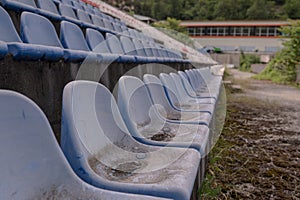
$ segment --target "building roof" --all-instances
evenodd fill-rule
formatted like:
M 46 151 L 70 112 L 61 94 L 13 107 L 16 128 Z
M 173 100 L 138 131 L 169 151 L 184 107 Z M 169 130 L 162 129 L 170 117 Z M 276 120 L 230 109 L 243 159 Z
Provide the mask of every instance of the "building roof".
M 134 18 L 135 18 L 141 21 L 146 21 L 155 22 L 156 20 L 150 17 L 146 16 L 145 16 L 134 14 Z
M 180 25 L 183 26 L 187 27 L 208 26 L 278 26 L 287 25 L 290 23 L 287 21 L 182 21 Z

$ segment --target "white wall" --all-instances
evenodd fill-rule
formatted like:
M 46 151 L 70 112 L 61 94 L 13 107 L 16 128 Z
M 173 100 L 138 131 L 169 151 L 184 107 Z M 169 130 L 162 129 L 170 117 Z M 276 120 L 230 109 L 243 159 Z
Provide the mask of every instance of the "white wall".
M 282 45 L 282 39 L 280 38 L 193 38 L 203 46 L 233 46 L 237 47 L 242 46 L 255 46 L 259 51 L 263 51 L 265 50 L 265 46 L 274 47 L 281 47 Z

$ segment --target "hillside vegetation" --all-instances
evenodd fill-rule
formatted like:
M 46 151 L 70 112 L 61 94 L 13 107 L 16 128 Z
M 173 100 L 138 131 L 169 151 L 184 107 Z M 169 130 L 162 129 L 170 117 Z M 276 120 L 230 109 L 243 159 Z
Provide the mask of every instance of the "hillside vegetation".
M 277 54 L 273 60 L 269 63 L 263 72 L 255 78 L 262 79 L 271 80 L 277 83 L 295 83 L 297 76 L 296 70 L 300 63 L 300 20 L 291 21 L 290 26 L 282 27 L 281 31 L 288 40 L 283 41 L 284 48 L 279 52 Z
M 149 16 L 158 20 L 164 20 L 168 17 L 183 20 L 255 20 L 288 19 L 300 19 L 300 0 L 103 0 L 127 12 Z

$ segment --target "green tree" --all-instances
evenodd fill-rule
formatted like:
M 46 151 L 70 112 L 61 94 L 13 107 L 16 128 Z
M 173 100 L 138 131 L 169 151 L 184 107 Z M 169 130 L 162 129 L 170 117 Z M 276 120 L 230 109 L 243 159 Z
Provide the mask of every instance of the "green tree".
M 181 13 L 183 9 L 182 4 L 183 6 L 183 0 L 169 0 L 170 10 L 170 14 L 169 16 L 173 17 L 171 18 L 176 18 L 176 19 L 180 18 L 180 13 Z
M 223 1 L 218 1 L 214 8 L 214 15 L 216 19 L 225 20 L 241 20 L 246 18 L 246 13 L 248 8 L 251 4 L 251 1 L 237 0 L 221 0 Z
M 178 32 L 180 32 L 186 34 L 187 34 L 186 29 L 185 27 L 180 26 L 181 21 L 174 18 L 172 18 L 168 17 L 166 21 L 162 21 L 154 23 L 153 26 L 159 28 L 164 28 L 174 30 Z
M 196 0 L 185 0 L 187 1 L 183 1 L 182 10 L 180 14 L 180 17 L 178 17 L 182 20 L 193 20 L 196 14 L 195 6 L 197 2 Z
M 262 79 L 268 79 L 272 80 L 276 82 L 285 83 L 294 82 L 296 79 L 296 66 L 300 61 L 300 21 L 292 21 L 290 26 L 281 27 L 281 31 L 285 37 L 288 39 L 283 43 L 284 47 L 281 52 L 278 53 L 275 57 L 268 65 L 265 69 L 258 77 Z
M 215 18 L 214 14 L 215 6 L 219 1 L 217 0 L 199 0 L 195 7 L 196 10 L 194 19 L 197 20 L 214 20 Z
M 286 2 L 286 0 L 274 0 L 275 4 L 278 5 L 284 5 Z
M 121 9 L 130 8 L 130 10 L 133 3 L 134 7 L 134 13 L 149 16 L 159 20 L 164 20 L 168 17 L 185 20 L 243 20 L 248 19 L 252 20 L 285 19 L 288 17 L 294 19 L 300 18 L 300 0 L 137 0 L 133 1 L 129 0 L 103 0 Z
M 168 18 L 166 17 L 170 16 L 169 7 L 169 6 L 166 1 L 155 0 L 152 5 L 152 13 L 151 17 L 152 17 L 158 20 L 162 20 Z
M 240 64 L 239 69 L 242 71 L 251 71 L 251 65 L 254 64 L 260 63 L 260 59 L 257 55 L 251 54 L 244 54 L 244 52 L 241 52 L 240 60 Z
M 193 48 L 194 48 L 198 45 L 188 36 L 188 34 L 185 28 L 181 26 L 179 26 L 181 21 L 174 18 L 170 18 L 168 17 L 166 21 L 161 21 L 153 24 L 154 28 L 155 27 L 162 32 L 175 39 Z
M 151 8 L 154 3 L 154 0 L 150 0 L 144 1 L 146 0 L 139 0 L 141 1 L 136 1 L 134 2 L 135 12 L 136 14 L 140 14 L 148 16 L 154 17 L 156 16 L 152 15 L 152 10 Z
M 284 4 L 284 9 L 286 13 L 290 19 L 300 19 L 300 1 L 298 0 L 287 0 L 285 6 Z
M 251 7 L 247 10 L 247 15 L 248 19 L 255 20 L 263 20 L 275 18 L 274 13 L 275 3 L 274 1 L 260 0 L 255 0 Z

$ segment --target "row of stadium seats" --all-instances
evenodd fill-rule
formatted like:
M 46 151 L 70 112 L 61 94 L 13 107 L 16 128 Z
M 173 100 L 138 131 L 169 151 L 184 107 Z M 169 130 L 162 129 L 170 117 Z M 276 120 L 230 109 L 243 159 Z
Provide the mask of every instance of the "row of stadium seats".
M 174 51 L 164 48 L 153 42 L 142 41 L 140 39 L 114 35 L 110 33 L 105 33 L 106 41 L 100 31 L 90 28 L 86 28 L 86 39 L 80 27 L 75 24 L 68 21 L 61 21 L 60 26 L 60 40 L 53 25 L 50 20 L 40 15 L 24 11 L 21 15 L 20 24 L 20 37 L 9 15 L 1 6 L 0 9 L 0 24 L 2 28 L 0 31 L 0 37 L 1 45 L 0 58 L 4 56 L 6 51 L 10 54 L 17 60 L 36 60 L 57 61 L 63 58 L 67 62 L 80 62 L 87 58 L 101 62 L 114 62 L 129 63 L 166 62 L 187 62 L 182 59 L 180 54 Z
M 61 22 L 63 20 L 72 22 L 84 28 L 91 28 L 99 30 L 99 31 L 108 32 L 115 34 L 123 34 L 132 37 L 136 37 L 140 39 L 147 40 L 153 42 L 153 39 L 148 37 L 141 33 L 133 29 L 128 28 L 125 23 L 117 19 L 103 13 L 97 8 L 85 3 L 80 0 L 79 1 L 73 0 L 61 0 L 63 1 L 55 0 L 37 0 L 37 5 L 34 0 L 23 0 L 19 1 L 13 0 L 1 0 L 2 5 L 6 8 L 11 9 L 17 12 L 27 11 L 42 15 L 52 20 Z
M 2 0 L 1 2 L 4 7 L 11 9 L 18 12 L 26 11 L 31 12 L 42 15 L 50 19 L 58 21 L 66 20 L 75 23 L 80 26 L 85 27 L 96 28 L 100 30 L 114 32 L 116 29 L 119 33 L 127 30 L 126 25 L 122 22 L 100 12 L 98 8 L 91 6 L 81 1 L 70 0 L 56 1 L 58 5 L 51 0 L 37 0 L 37 5 L 34 0 L 24 0 L 20 1 L 6 0 Z
M 184 67 L 188 61 L 183 59 L 181 53 L 166 48 L 140 32 L 129 28 L 122 22 L 103 13 L 94 5 L 78 0 L 0 0 L 0 60 L 6 70 L 0 71 L 6 76 L 8 72 L 15 76 L 8 66 L 22 66 L 25 71 L 18 69 L 28 84 L 24 84 L 16 78 L 12 88 L 18 90 L 20 85 L 25 88 L 34 84 L 40 84 L 45 89 L 34 91 L 39 96 L 41 92 L 43 97 L 33 98 L 37 103 L 46 102 L 45 113 L 58 114 L 57 118 L 48 119 L 36 104 L 23 95 L 7 90 L 0 90 L 0 167 L 0 199 L 162 199 L 188 200 L 203 180 L 208 151 L 211 147 L 214 116 L 221 86 L 221 78 L 211 74 L 209 69 L 189 70 L 157 76 L 146 74 L 143 80 L 130 76 L 121 76 L 118 87 L 118 103 L 104 85 L 89 81 L 74 81 L 64 85 L 75 78 L 64 74 L 64 70 L 75 74 L 77 65 L 65 64 L 91 60 L 96 62 L 95 68 L 102 62 L 109 63 L 114 62 L 123 63 L 110 76 L 105 78 L 118 80 L 116 74 L 131 63 L 164 63 Z M 62 128 L 59 148 L 48 120 Z M 41 75 L 35 70 L 45 70 L 45 74 L 38 79 L 33 79 L 29 76 Z M 65 86 L 61 102 L 62 86 Z M 61 77 L 52 80 L 51 76 Z M 53 108 L 57 106 L 62 113 Z M 12 79 L 10 74 L 5 79 Z M 11 56 L 14 60 L 6 59 Z
M 47 118 L 36 104 L 24 96 L 14 92 L 0 89 L 0 150 L 1 182 L 6 181 L 0 188 L 0 199 L 78 199 L 164 199 L 187 200 L 191 198 L 194 182 L 198 183 L 203 180 L 203 176 L 195 177 L 205 171 L 204 160 L 211 145 L 212 134 L 210 129 L 217 100 L 220 94 L 216 87 L 211 97 L 208 93 L 213 85 L 221 85 L 221 77 L 212 75 L 208 69 L 182 71 L 180 73 L 160 74 L 159 78 L 153 75 L 145 74 L 143 80 L 132 76 L 122 76 L 119 82 L 118 93 L 118 104 L 106 87 L 96 82 L 86 81 L 72 81 L 66 85 L 63 91 L 61 149 L 57 144 Z M 194 77 L 199 77 L 201 81 L 207 81 L 209 85 L 198 85 L 198 78 L 195 83 Z M 201 76 L 209 74 L 205 79 Z

